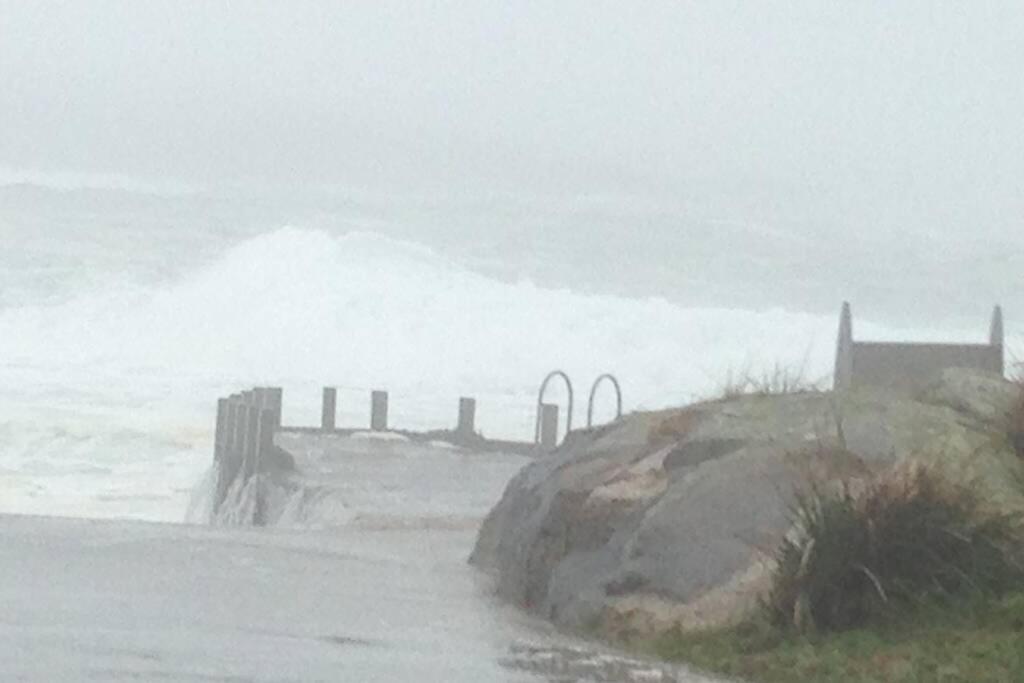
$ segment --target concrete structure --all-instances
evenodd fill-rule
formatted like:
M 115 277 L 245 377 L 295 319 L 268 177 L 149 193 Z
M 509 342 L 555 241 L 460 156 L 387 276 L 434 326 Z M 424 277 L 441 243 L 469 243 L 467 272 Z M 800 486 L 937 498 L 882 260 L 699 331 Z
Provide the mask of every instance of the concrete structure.
M 371 431 L 388 431 L 388 392 L 380 390 L 374 390 L 371 395 Z
M 913 392 L 935 379 L 942 370 L 955 367 L 981 370 L 1002 376 L 1004 369 L 1004 338 L 1002 312 L 998 305 L 993 309 L 988 344 L 899 343 L 854 341 L 851 309 L 849 303 L 844 302 L 841 309 L 835 366 L 834 389 L 839 390 L 862 386 L 884 387 L 903 392 Z
M 457 422 L 456 433 L 464 438 L 475 434 L 475 423 L 476 403 L 475 399 L 468 397 L 461 397 L 459 400 L 458 421 Z
M 331 431 L 335 429 L 336 423 L 336 410 L 337 390 L 333 387 L 324 387 L 322 397 L 321 429 L 325 431 Z

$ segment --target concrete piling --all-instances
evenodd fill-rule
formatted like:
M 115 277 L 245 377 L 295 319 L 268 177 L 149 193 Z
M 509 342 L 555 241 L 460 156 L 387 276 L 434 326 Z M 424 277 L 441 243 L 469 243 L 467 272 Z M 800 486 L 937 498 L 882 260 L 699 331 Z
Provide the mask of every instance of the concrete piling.
M 371 431 L 387 431 L 388 427 L 388 392 L 379 390 L 373 390 L 371 397 Z
M 222 398 L 217 400 L 216 421 L 214 447 L 214 459 L 218 462 L 223 459 L 225 450 L 227 445 L 228 417 L 228 399 Z
M 336 404 L 337 392 L 336 388 L 330 387 L 323 387 L 322 405 L 321 428 L 324 431 L 334 431 L 336 424 Z
M 257 464 L 260 465 L 265 462 L 274 447 L 275 419 L 274 411 L 266 408 L 260 409 L 259 426 L 259 444 L 258 449 Z
M 283 390 L 279 387 L 255 387 L 217 400 L 214 442 L 214 458 L 217 479 L 214 506 L 215 510 L 224 504 L 233 485 L 243 485 L 273 462 L 276 434 L 283 430 L 288 432 L 351 434 L 360 430 L 349 428 L 339 429 L 337 422 L 337 387 L 323 387 L 320 427 L 282 427 Z M 451 438 L 454 443 L 471 444 L 484 450 L 491 449 L 528 453 L 537 449 L 554 450 L 559 444 L 559 405 L 544 403 L 544 392 L 549 380 L 559 376 L 565 381 L 569 398 L 566 416 L 566 430 L 571 432 L 572 386 L 565 374 L 558 370 L 547 377 L 541 387 L 538 403 L 534 438 L 532 442 L 523 442 L 482 439 L 476 432 L 476 398 L 463 396 L 459 398 L 457 423 L 454 430 L 436 430 L 429 432 L 398 431 L 413 438 Z M 370 429 L 378 432 L 389 431 L 389 392 L 375 389 L 371 394 Z M 264 516 L 263 503 L 258 492 L 252 523 L 261 524 Z
M 277 387 L 266 387 L 266 401 L 262 406 L 268 408 L 273 412 L 274 418 L 274 428 L 280 428 L 282 424 L 283 388 Z
M 475 399 L 467 397 L 461 397 L 459 400 L 459 408 L 456 432 L 459 436 L 464 437 L 472 436 L 475 432 L 475 421 L 476 403 Z
M 260 442 L 260 409 L 250 403 L 244 407 L 245 423 L 245 447 L 242 461 L 245 479 L 252 477 L 257 471 L 257 461 Z
M 541 403 L 540 428 L 540 438 L 539 442 L 542 448 L 552 450 L 558 446 L 558 431 L 559 409 L 557 404 Z

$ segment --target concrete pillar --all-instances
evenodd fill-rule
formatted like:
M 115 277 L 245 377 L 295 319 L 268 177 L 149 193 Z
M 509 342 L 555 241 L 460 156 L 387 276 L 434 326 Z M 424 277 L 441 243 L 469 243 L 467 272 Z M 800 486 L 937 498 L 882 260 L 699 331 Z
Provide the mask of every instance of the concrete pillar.
M 475 399 L 467 397 L 461 397 L 459 400 L 459 406 L 458 421 L 456 429 L 457 434 L 466 437 L 471 436 L 475 434 L 475 421 L 476 403 Z
M 232 463 L 232 467 L 237 469 L 237 465 L 241 462 L 244 452 L 245 416 L 245 405 L 240 394 L 235 396 L 232 402 L 232 422 L 233 426 L 230 436 L 231 441 L 230 454 L 229 459 Z
M 1003 316 L 1001 306 L 994 306 L 990 327 L 990 344 L 993 348 L 993 352 L 995 356 L 994 365 L 993 369 L 1001 375 L 1005 372 L 1004 349 L 1004 335 Z
M 227 443 L 228 419 L 228 399 L 220 398 L 217 402 L 214 453 L 214 460 L 219 463 L 223 459 L 225 450 Z
M 265 393 L 261 407 L 269 409 L 273 412 L 275 429 L 282 427 L 282 415 L 283 389 L 279 387 L 267 387 L 263 389 Z
M 237 471 L 237 452 L 236 445 L 239 404 L 237 394 L 222 400 L 224 405 L 224 424 L 222 430 L 218 424 L 219 440 L 219 458 L 214 457 L 217 470 L 216 491 L 214 505 L 214 509 L 220 506 L 224 499 Z M 218 413 L 221 407 L 221 401 L 218 401 Z
M 847 388 L 852 384 L 853 374 L 853 340 L 851 308 L 849 302 L 843 302 L 841 310 L 837 342 L 833 384 L 833 389 L 840 390 Z
M 321 427 L 322 431 L 334 431 L 336 424 L 336 402 L 337 392 L 336 388 L 330 387 L 323 387 Z
M 542 403 L 541 408 L 540 443 L 541 447 L 548 450 L 552 450 L 556 448 L 558 444 L 558 428 L 559 408 L 557 404 L 552 404 Z
M 246 481 L 257 472 L 257 460 L 260 441 L 260 409 L 251 404 L 244 407 L 245 420 L 245 442 L 243 460 L 243 469 Z
M 388 394 L 386 391 L 374 390 L 371 396 L 371 430 L 376 431 L 386 431 L 388 428 Z
M 266 408 L 262 408 L 259 413 L 259 438 L 257 452 L 257 464 L 266 462 L 270 455 L 274 447 L 275 421 L 275 415 L 273 411 Z

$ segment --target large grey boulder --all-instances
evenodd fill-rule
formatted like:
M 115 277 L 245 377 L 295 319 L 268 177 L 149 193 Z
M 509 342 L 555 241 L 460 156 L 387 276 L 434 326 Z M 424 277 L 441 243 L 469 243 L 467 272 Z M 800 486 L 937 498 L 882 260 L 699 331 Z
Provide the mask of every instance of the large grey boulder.
M 811 479 L 828 482 L 854 478 L 908 459 L 934 463 L 958 479 L 978 481 L 993 501 L 1019 506 L 1022 495 L 1012 482 L 1020 464 L 1006 436 L 1007 415 L 1020 394 L 1016 386 L 999 378 L 951 369 L 919 396 L 909 397 L 869 390 L 842 393 L 818 392 L 742 397 L 702 403 L 676 410 L 633 414 L 602 428 L 576 434 L 552 456 L 530 463 L 512 481 L 482 526 L 470 561 L 494 575 L 500 596 L 567 627 L 593 629 L 615 636 L 649 635 L 677 625 L 692 627 L 720 624 L 743 617 L 766 588 L 771 552 L 791 527 L 790 511 L 795 491 Z

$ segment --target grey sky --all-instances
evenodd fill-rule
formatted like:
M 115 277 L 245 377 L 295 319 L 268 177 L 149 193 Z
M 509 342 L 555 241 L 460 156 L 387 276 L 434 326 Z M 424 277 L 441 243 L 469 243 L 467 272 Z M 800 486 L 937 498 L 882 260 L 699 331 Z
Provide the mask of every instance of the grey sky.
M 1018 188 L 1024 164 L 1024 10 L 1018 2 L 556 2 L 103 2 L 47 3 L 0 0 L 0 165 L 49 171 L 73 170 L 221 182 L 321 183 L 379 189 L 643 195 L 708 205 L 721 218 L 837 229 L 866 227 L 933 234 L 944 229 L 1009 235 L 1024 208 Z

